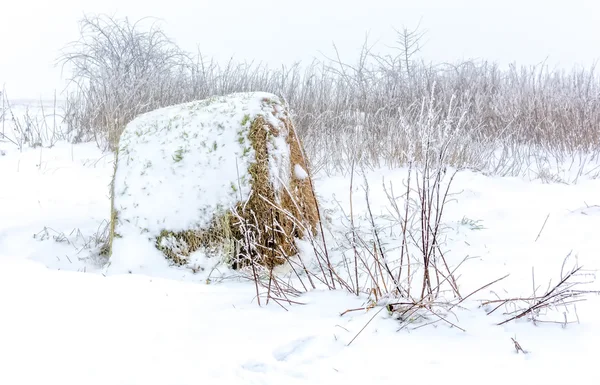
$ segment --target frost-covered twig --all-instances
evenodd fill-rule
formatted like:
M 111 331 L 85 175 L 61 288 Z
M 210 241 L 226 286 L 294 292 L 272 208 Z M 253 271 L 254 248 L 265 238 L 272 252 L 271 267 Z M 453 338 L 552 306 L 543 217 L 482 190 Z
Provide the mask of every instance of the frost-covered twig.
M 508 311 L 504 313 L 508 318 L 497 325 L 502 325 L 529 315 L 534 323 L 541 322 L 555 322 L 565 325 L 573 321 L 568 320 L 567 315 L 568 307 L 582 301 L 586 301 L 586 296 L 590 294 L 600 294 L 600 291 L 594 290 L 583 290 L 576 288 L 580 286 L 591 283 L 595 277 L 591 276 L 592 280 L 580 280 L 581 277 L 590 277 L 591 274 L 585 273 L 581 266 L 576 264 L 573 268 L 567 272 L 561 271 L 560 279 L 558 283 L 554 285 L 550 285 L 543 295 L 536 295 L 534 285 L 534 293 L 529 297 L 520 297 L 482 301 L 481 306 L 495 305 L 495 307 L 486 313 L 489 315 L 497 311 L 501 306 L 512 305 L 515 307 L 515 311 Z M 565 307 L 564 322 L 560 322 L 544 320 L 539 319 L 540 311 L 544 309 L 556 309 L 559 307 Z M 565 262 L 570 257 L 566 256 Z
M 75 141 L 95 140 L 102 146 L 114 147 L 125 124 L 138 114 L 163 106 L 235 92 L 258 90 L 280 94 L 293 106 L 294 119 L 315 171 L 351 173 L 353 167 L 401 166 L 411 162 L 423 165 L 427 157 L 429 142 L 445 138 L 453 130 L 461 134 L 445 148 L 444 163 L 455 168 L 469 167 L 502 175 L 528 175 L 548 181 L 575 181 L 582 176 L 593 176 L 594 163 L 600 153 L 600 136 L 597 129 L 600 113 L 598 98 L 600 79 L 595 68 L 554 73 L 545 65 L 501 69 L 498 64 L 482 61 L 436 64 L 419 61 L 417 56 L 423 33 L 417 29 L 398 28 L 399 50 L 385 55 L 378 53 L 375 46 L 366 40 L 355 63 L 342 62 L 340 53 L 334 57 L 277 68 L 232 61 L 223 66 L 201 54 L 185 53 L 167 37 L 158 24 L 144 25 L 147 19 L 133 22 L 100 16 L 83 18 L 80 39 L 66 47 L 60 61 L 69 66 L 72 83 L 65 108 L 64 118 Z M 567 170 L 561 165 L 571 162 Z

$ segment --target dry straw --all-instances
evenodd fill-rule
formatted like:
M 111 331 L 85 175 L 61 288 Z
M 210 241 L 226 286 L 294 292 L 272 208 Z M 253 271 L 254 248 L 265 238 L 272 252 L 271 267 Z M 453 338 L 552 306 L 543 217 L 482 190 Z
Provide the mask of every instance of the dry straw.
M 309 173 L 309 167 L 302 144 L 288 112 L 278 113 L 274 109 L 273 114 L 282 123 L 276 127 L 273 123 L 261 115 L 257 115 L 251 122 L 246 134 L 253 148 L 255 157 L 246 170 L 238 170 L 239 178 L 245 172 L 250 179 L 251 191 L 246 200 L 241 199 L 232 207 L 214 213 L 210 226 L 200 229 L 193 229 L 177 232 L 163 230 L 156 239 L 155 245 L 169 260 L 178 265 L 186 265 L 189 261 L 189 256 L 196 251 L 202 249 L 209 255 L 220 255 L 236 269 L 254 262 L 269 268 L 285 263 L 289 257 L 297 254 L 296 239 L 315 235 L 319 218 L 317 203 Z M 288 170 L 279 170 L 288 174 L 277 183 L 273 183 L 278 176 L 272 175 L 270 162 L 269 143 L 279 137 L 286 138 L 289 156 Z M 108 250 L 113 238 L 119 236 L 115 232 L 114 224 L 118 219 L 118 214 L 113 207 Z M 308 175 L 299 175 L 295 171 L 299 166 Z

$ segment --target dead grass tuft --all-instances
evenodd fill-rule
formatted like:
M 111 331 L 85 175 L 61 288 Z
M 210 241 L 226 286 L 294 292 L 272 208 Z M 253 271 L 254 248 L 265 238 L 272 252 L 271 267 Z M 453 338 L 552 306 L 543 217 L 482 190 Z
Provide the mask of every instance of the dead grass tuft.
M 175 232 L 163 230 L 156 240 L 155 245 L 165 256 L 168 259 L 177 265 L 184 265 L 188 264 L 190 255 L 194 252 L 201 249 L 210 255 L 233 255 L 236 249 L 236 245 L 231 232 L 231 213 L 227 212 L 220 215 L 216 215 L 211 226 L 207 229 L 197 229 Z

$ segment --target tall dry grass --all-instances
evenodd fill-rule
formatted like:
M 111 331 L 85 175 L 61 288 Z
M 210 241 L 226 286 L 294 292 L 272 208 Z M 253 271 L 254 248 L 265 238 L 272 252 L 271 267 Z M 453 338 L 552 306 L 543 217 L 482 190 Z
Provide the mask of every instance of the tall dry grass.
M 348 172 L 353 162 L 363 167 L 398 166 L 411 161 L 423 161 L 425 148 L 451 140 L 446 158 L 451 166 L 474 168 L 504 175 L 516 175 L 533 163 L 545 162 L 550 157 L 558 162 L 577 156 L 585 163 L 598 157 L 600 150 L 600 80 L 595 69 L 552 70 L 546 65 L 502 69 L 497 64 L 484 61 L 469 61 L 457 64 L 431 64 L 417 59 L 422 33 L 405 29 L 398 32 L 398 46 L 396 51 L 381 56 L 366 41 L 355 63 L 326 58 L 303 64 L 273 68 L 260 64 L 230 62 L 223 66 L 200 55 L 184 52 L 154 23 L 145 29 L 137 23 L 105 17 L 94 17 L 81 20 L 81 39 L 65 47 L 60 61 L 71 71 L 72 87 L 66 102 L 65 121 L 76 142 L 95 139 L 103 148 L 114 148 L 123 127 L 138 114 L 164 106 L 233 92 L 266 91 L 283 96 L 293 108 L 294 118 L 314 168 L 332 172 Z

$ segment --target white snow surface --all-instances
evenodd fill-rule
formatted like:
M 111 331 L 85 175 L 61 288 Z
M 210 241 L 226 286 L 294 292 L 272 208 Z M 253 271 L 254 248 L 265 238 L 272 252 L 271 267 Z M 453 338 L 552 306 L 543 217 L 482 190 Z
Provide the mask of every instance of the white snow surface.
M 307 178 L 308 177 L 308 173 L 307 172 L 301 165 L 297 164 L 295 164 L 294 169 L 294 173 L 296 178 L 300 180 L 303 180 Z
M 205 282 L 211 267 L 195 275 L 188 270 L 156 264 L 133 274 L 102 268 L 102 262 L 88 256 L 96 232 L 104 227 L 111 211 L 108 190 L 113 170 L 112 155 L 100 153 L 93 144 L 73 145 L 58 143 L 55 147 L 20 151 L 6 145 L 0 164 L 0 384 L 118 385 L 211 384 L 459 384 L 563 384 L 594 385 L 600 383 L 600 371 L 597 364 L 600 342 L 600 298 L 593 296 L 577 305 L 578 322 L 563 328 L 560 324 L 533 324 L 524 320 L 496 326 L 504 317 L 497 313 L 487 316 L 478 300 L 531 294 L 533 266 L 540 291 L 558 276 L 565 256 L 570 252 L 588 269 L 599 268 L 600 180 L 581 179 L 577 185 L 547 184 L 516 178 L 498 178 L 461 170 L 451 190 L 455 194 L 444 215 L 444 233 L 449 263 L 454 266 L 466 256 L 472 257 L 458 271 L 461 292 L 469 293 L 509 272 L 508 279 L 467 299 L 451 320 L 466 331 L 444 324 L 399 330 L 400 324 L 378 308 L 339 315 L 345 310 L 363 307 L 366 300 L 342 292 L 312 291 L 296 299 L 306 304 L 287 306 L 287 311 L 273 303 L 260 307 L 255 302 L 252 282 L 224 278 L 230 273 L 219 267 L 210 285 Z M 314 181 L 330 230 L 342 233 L 344 217 L 339 207 L 348 210 L 350 181 L 348 177 L 320 177 Z M 368 172 L 373 213 L 379 217 L 389 209 L 382 186 L 382 178 L 400 188 L 406 169 L 381 169 Z M 355 178 L 353 194 L 357 226 L 364 222 L 366 210 L 361 183 Z M 511 338 L 515 338 L 529 354 L 516 354 Z M 173 202 L 154 201 L 157 211 Z M 600 289 L 597 281 L 586 288 Z M 132 242 L 131 251 L 140 253 Z
M 250 190 L 250 178 L 247 172 L 250 163 L 254 162 L 254 151 L 247 135 L 251 123 L 259 115 L 276 128 L 285 128 L 281 119 L 285 107 L 278 97 L 270 93 L 257 92 L 235 94 L 166 107 L 141 115 L 128 124 L 121 137 L 115 177 L 114 204 L 119 216 L 114 232 L 120 235 L 113 242 L 111 269 L 126 271 L 156 265 L 162 268 L 164 259 L 154 246 L 154 241 L 162 230 L 177 232 L 185 230 L 207 228 L 216 214 L 234 206 L 237 202 L 247 200 Z M 289 149 L 286 143 L 287 133 L 284 129 L 268 143 L 270 174 L 275 189 L 283 189 L 282 184 L 290 183 Z

